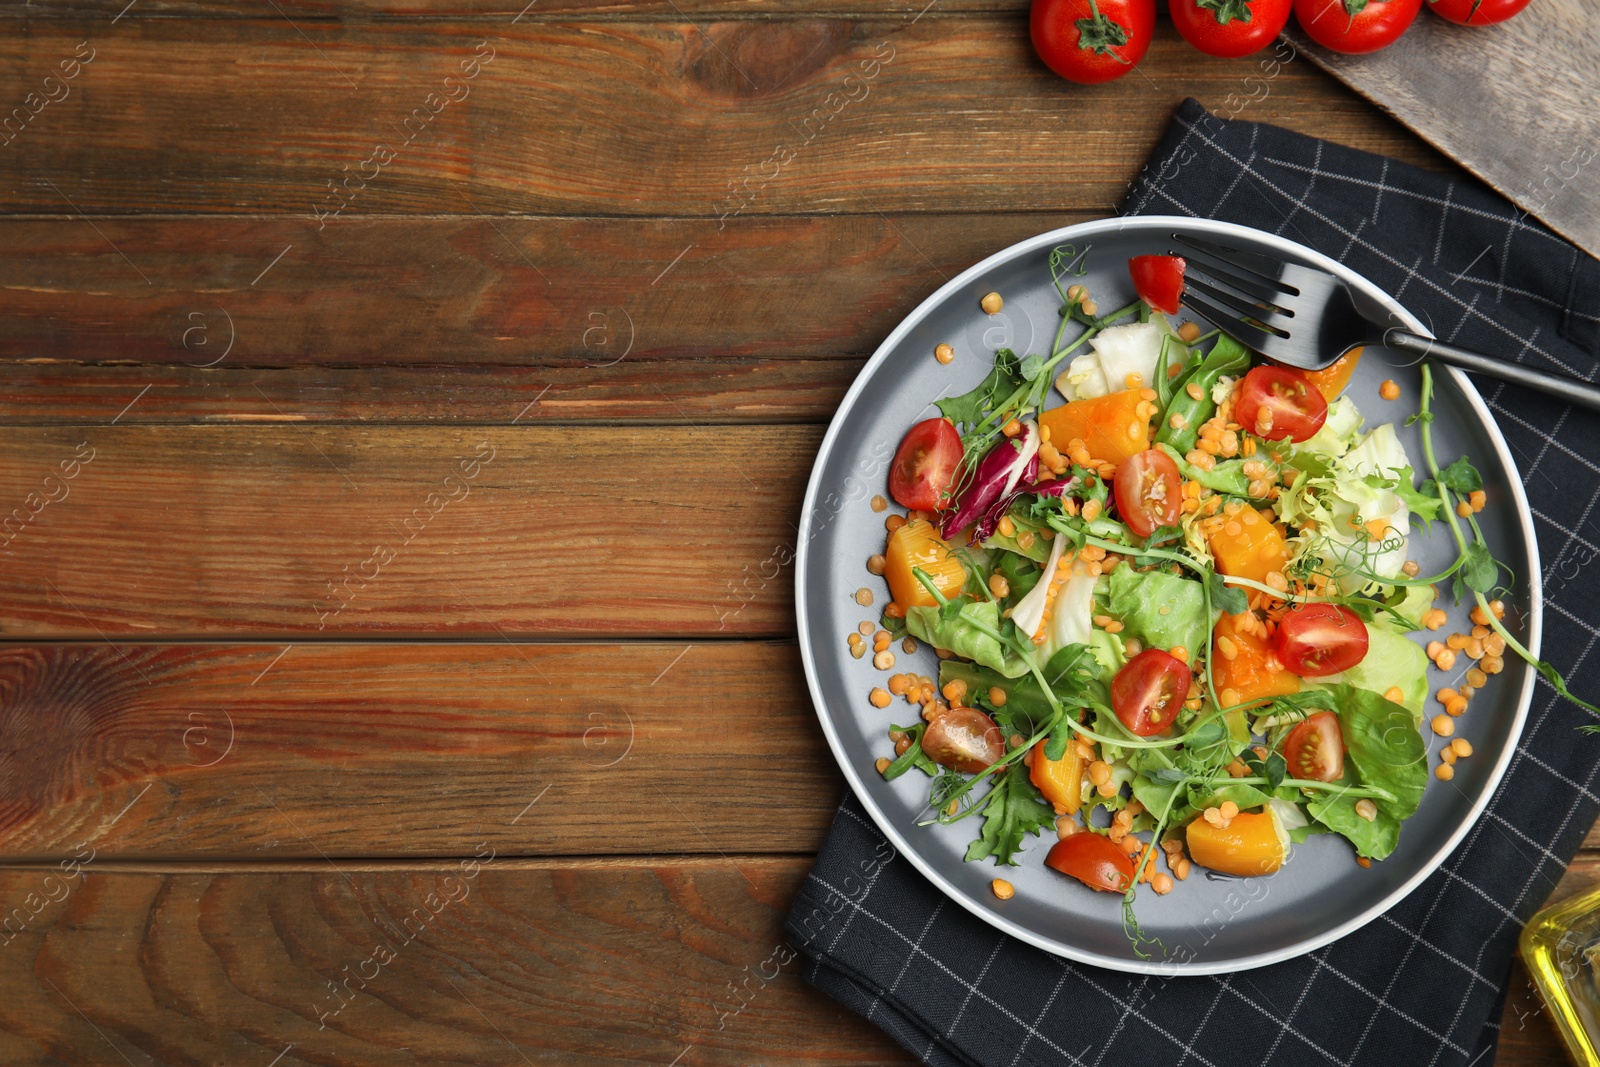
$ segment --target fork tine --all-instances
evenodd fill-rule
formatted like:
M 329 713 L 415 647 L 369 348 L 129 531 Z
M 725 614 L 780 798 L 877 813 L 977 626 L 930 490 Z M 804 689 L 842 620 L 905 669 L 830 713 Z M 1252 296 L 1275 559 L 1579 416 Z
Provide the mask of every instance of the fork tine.
M 1258 284 L 1267 284 L 1276 292 L 1294 296 L 1301 292 L 1298 288 L 1282 280 L 1282 275 L 1287 263 L 1261 253 L 1251 252 L 1176 233 L 1171 235 L 1173 240 L 1235 269 L 1244 271 L 1254 276 Z
M 1215 270 L 1209 264 L 1191 257 L 1186 260 L 1185 280 L 1191 282 L 1203 282 L 1219 289 L 1228 288 L 1243 294 L 1248 301 L 1269 303 L 1274 310 L 1288 312 L 1288 307 L 1282 302 L 1288 294 L 1270 289 L 1266 286 Z
M 1268 333 L 1236 316 L 1231 315 L 1191 292 L 1186 292 L 1182 300 L 1184 304 L 1219 328 L 1250 348 L 1260 351 L 1278 340 L 1275 334 Z
M 1186 279 L 1186 288 L 1192 289 L 1209 298 L 1219 306 L 1231 310 L 1238 316 L 1261 324 L 1273 332 L 1289 333 L 1294 315 L 1293 311 L 1274 307 L 1265 307 L 1222 289 L 1210 285 L 1198 278 Z

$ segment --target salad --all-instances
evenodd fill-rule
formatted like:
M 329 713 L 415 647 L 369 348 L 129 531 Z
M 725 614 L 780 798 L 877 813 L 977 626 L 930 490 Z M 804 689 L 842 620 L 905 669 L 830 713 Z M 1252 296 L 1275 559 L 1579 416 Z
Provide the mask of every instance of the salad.
M 1047 356 L 999 350 L 986 377 L 968 393 L 936 402 L 941 414 L 909 428 L 890 467 L 887 542 L 866 564 L 891 594 L 881 618 L 848 635 L 851 652 L 887 675 L 868 695 L 873 707 L 908 706 L 886 726 L 892 752 L 875 761 L 881 777 L 927 776 L 929 823 L 974 822 L 966 860 L 1016 866 L 1030 838 L 1051 835 L 1045 865 L 1090 889 L 1123 895 L 1124 923 L 1137 952 L 1143 940 L 1132 906 L 1140 884 L 1167 895 L 1198 866 L 1238 877 L 1271 875 L 1309 835 L 1339 834 L 1363 867 L 1391 855 L 1429 780 L 1429 731 L 1441 745 L 1432 776 L 1447 781 L 1473 748 L 1455 733 L 1456 720 L 1512 653 L 1524 657 L 1571 700 L 1559 673 L 1531 656 L 1502 623 L 1501 575 L 1474 517 L 1488 502 L 1481 477 L 1465 456 L 1440 467 L 1430 438 L 1432 383 L 1426 363 L 1411 424 L 1419 424 L 1423 456 L 1409 457 L 1391 422 L 1370 422 L 1344 392 L 1360 350 L 1313 374 L 1271 364 L 1225 333 L 1177 321 L 1185 261 L 1173 256 L 1137 256 L 1128 263 L 1139 300 L 1104 314 L 1082 285 L 1069 284 L 1078 252 L 1063 246 L 1049 257 L 1062 320 Z M 1423 576 L 1408 552 L 1413 537 L 1438 520 L 1449 526 L 1458 557 L 1444 572 Z M 1419 644 L 1408 633 L 1445 627 L 1439 595 L 1472 600 L 1471 629 Z M 931 644 L 939 657 L 938 678 L 896 670 L 891 641 Z M 1394 403 L 1402 389 L 1386 380 L 1379 396 Z M 981 307 L 992 315 L 1004 301 L 990 292 Z M 993 891 L 1004 900 L 1015 888 L 996 877 Z

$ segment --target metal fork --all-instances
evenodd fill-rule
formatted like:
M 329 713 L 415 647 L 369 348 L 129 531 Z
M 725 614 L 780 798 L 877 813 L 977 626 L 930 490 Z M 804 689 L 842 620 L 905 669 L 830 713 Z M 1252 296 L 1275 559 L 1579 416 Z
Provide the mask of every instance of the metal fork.
M 1345 282 L 1321 270 L 1179 234 L 1171 238 L 1184 249 L 1169 248 L 1168 253 L 1186 258 L 1184 304 L 1219 328 L 1269 358 L 1307 371 L 1324 369 L 1354 347 L 1379 344 L 1441 363 L 1507 380 L 1600 412 L 1600 388 L 1566 377 L 1539 372 L 1389 325 L 1389 313 L 1364 295 L 1353 291 Z

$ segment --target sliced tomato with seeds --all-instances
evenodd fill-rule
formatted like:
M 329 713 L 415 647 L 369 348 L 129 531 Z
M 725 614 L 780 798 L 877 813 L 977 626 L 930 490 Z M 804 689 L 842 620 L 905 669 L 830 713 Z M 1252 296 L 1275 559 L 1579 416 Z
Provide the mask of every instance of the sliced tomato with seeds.
M 1274 652 L 1285 668 L 1302 677 L 1316 677 L 1334 674 L 1354 667 L 1365 658 L 1370 640 L 1366 625 L 1354 611 L 1342 605 L 1318 603 L 1302 605 L 1284 614 L 1273 637 Z
M 960 435 L 948 418 L 932 418 L 916 424 L 907 433 L 897 450 L 890 468 L 889 485 L 891 496 L 902 506 L 913 510 L 936 511 L 948 507 L 952 501 L 950 492 L 963 452 Z
M 1168 652 L 1158 649 L 1146 649 L 1128 661 L 1113 678 L 1111 692 L 1113 710 L 1125 727 L 1139 737 L 1151 736 L 1172 727 L 1194 677 L 1188 666 Z
M 1326 422 L 1328 405 L 1322 393 L 1304 374 L 1290 368 L 1275 366 L 1260 366 L 1249 371 L 1239 386 L 1235 407 L 1235 418 L 1246 431 L 1268 440 L 1287 440 L 1293 443 L 1305 441 L 1316 434 Z
M 1117 512 L 1127 526 L 1138 536 L 1147 537 L 1158 527 L 1176 525 L 1181 517 L 1181 496 L 1182 478 L 1175 461 L 1162 449 L 1148 449 L 1118 465 L 1113 483 Z
M 1122 893 L 1132 884 L 1135 868 L 1133 859 L 1116 844 L 1100 834 L 1085 830 L 1062 839 L 1051 848 L 1046 858 L 1046 865 L 1057 871 L 1075 878 L 1091 888 L 1100 891 Z
M 1344 747 L 1340 722 L 1336 714 L 1329 711 L 1318 711 L 1293 728 L 1286 737 L 1282 749 L 1290 777 L 1304 780 L 1332 782 L 1343 777 Z
M 1167 255 L 1145 255 L 1129 258 L 1129 270 L 1138 295 L 1149 305 L 1170 315 L 1178 313 L 1184 286 L 1185 261 L 1182 257 Z
M 928 725 L 921 738 L 922 750 L 936 763 L 964 773 L 978 773 L 1000 759 L 1005 753 L 1003 733 L 990 717 L 975 708 L 955 707 L 937 715 Z

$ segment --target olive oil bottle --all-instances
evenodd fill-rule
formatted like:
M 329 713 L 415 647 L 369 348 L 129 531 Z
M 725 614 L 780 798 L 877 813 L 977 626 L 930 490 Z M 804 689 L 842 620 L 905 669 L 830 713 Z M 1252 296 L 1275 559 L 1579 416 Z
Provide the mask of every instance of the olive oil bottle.
M 1524 961 L 1564 1040 L 1575 1063 L 1584 1067 L 1600 1067 L 1600 889 L 1565 901 L 1537 913 L 1522 932 L 1519 942 Z

